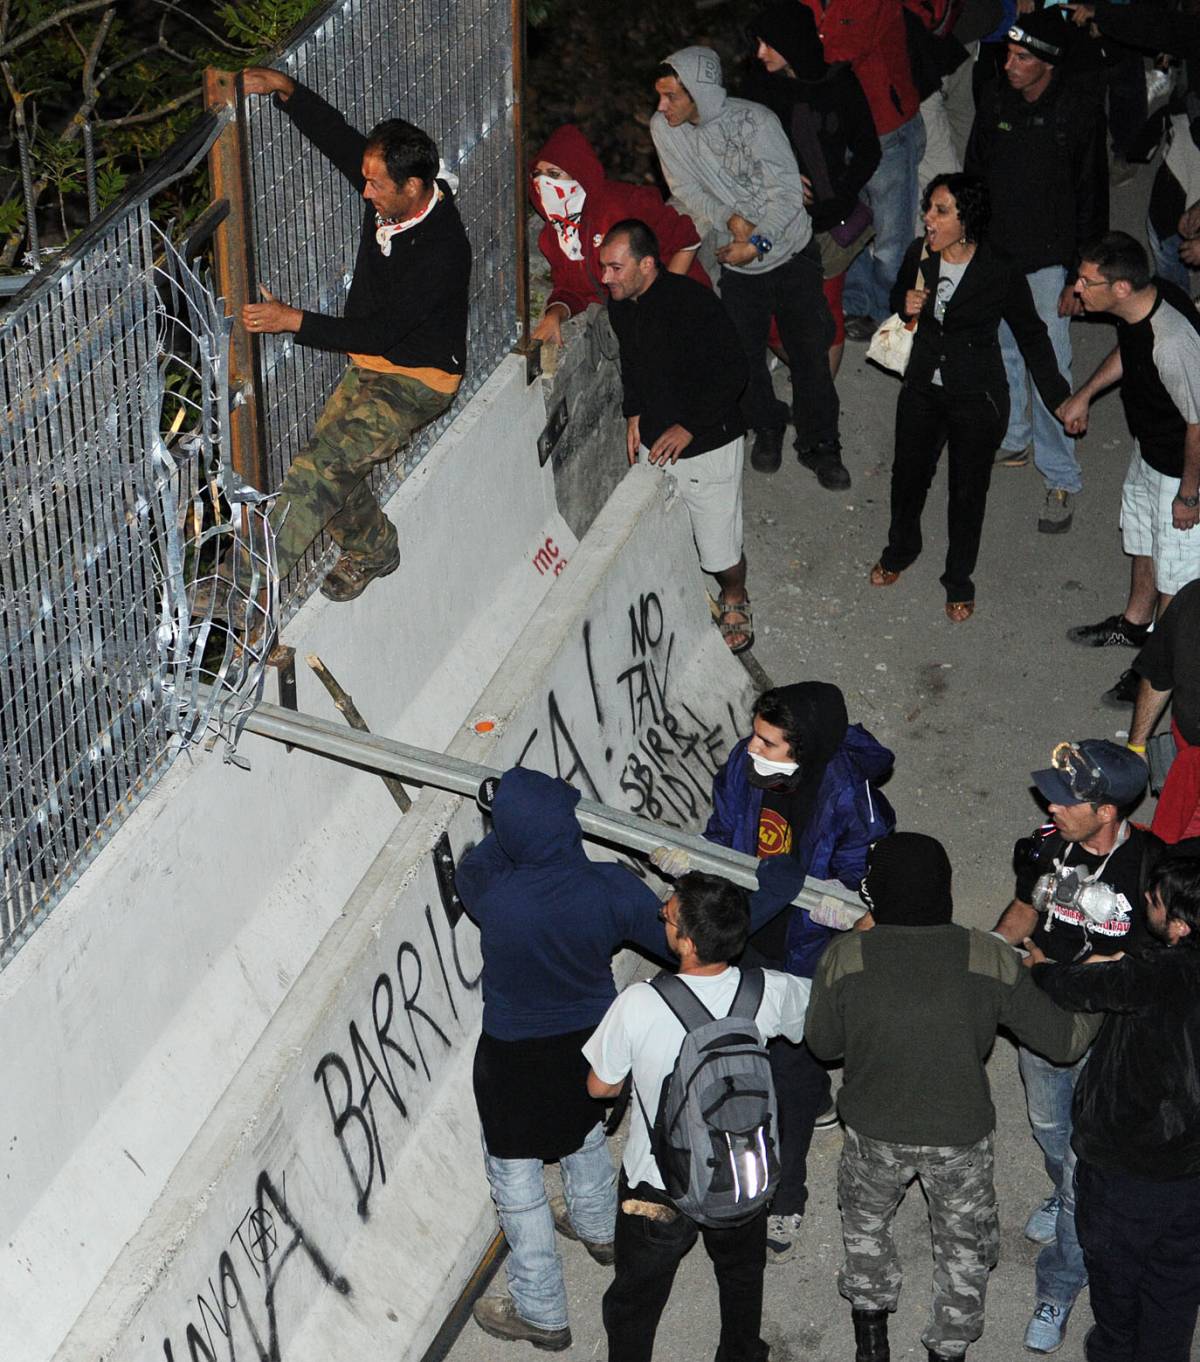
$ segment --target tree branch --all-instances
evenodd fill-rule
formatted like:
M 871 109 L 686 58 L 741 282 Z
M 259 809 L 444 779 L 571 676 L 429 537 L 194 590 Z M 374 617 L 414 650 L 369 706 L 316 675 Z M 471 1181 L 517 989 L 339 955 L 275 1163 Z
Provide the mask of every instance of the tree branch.
M 0 57 L 5 57 L 18 50 L 46 31 L 56 26 L 71 16 L 104 8 L 110 4 L 112 0 L 78 0 L 78 2 L 46 18 L 0 47 Z
M 230 42 L 215 31 L 182 9 L 172 0 L 151 0 L 151 2 L 160 6 L 197 27 L 224 48 L 232 52 L 247 54 L 253 53 L 253 48 L 240 46 Z
M 114 119 L 96 120 L 93 126 L 97 129 L 112 129 L 150 122 L 165 116 L 202 95 L 202 87 L 197 87 L 151 110 L 143 113 L 130 115 Z

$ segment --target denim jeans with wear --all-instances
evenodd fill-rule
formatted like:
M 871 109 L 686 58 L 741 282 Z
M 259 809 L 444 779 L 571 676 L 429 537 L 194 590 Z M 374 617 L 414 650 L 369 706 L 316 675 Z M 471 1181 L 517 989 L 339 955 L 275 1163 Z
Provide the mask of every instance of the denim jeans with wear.
M 1045 1168 L 1060 1201 L 1055 1239 L 1039 1251 L 1035 1272 L 1036 1299 L 1069 1309 L 1089 1279 L 1075 1225 L 1076 1192 L 1075 1187 L 1076 1156 L 1071 1144 L 1071 1110 L 1075 1084 L 1087 1055 L 1072 1065 L 1055 1065 L 1021 1046 L 1018 1053 L 1019 1069 L 1026 1091 L 1029 1118 L 1035 1138 L 1043 1154 Z
M 509 1290 L 519 1316 L 528 1323 L 548 1330 L 567 1327 L 567 1301 L 561 1262 L 556 1249 L 556 1234 L 544 1182 L 544 1165 L 541 1159 L 505 1159 L 492 1157 L 484 1144 L 484 1160 L 492 1197 L 509 1249 L 506 1267 Z M 572 1224 L 582 1239 L 602 1243 L 612 1242 L 616 1212 L 616 1179 L 602 1124 L 596 1124 L 579 1149 L 560 1160 L 565 1196 Z
M 1010 409 L 1008 426 L 1002 442 L 1003 449 L 1019 451 L 1033 443 L 1034 462 L 1048 489 L 1061 489 L 1073 494 L 1082 490 L 1081 472 L 1075 449 L 1075 442 L 1045 404 L 1028 374 L 1024 359 L 1007 322 L 1002 322 L 999 331 L 1000 346 L 1009 389 Z M 1072 353 L 1069 318 L 1058 316 L 1058 302 L 1068 274 L 1063 266 L 1050 266 L 1026 275 L 1037 312 L 1046 326 L 1062 376 L 1070 386 Z M 1029 402 L 1032 406 L 1032 424 L 1029 415 Z
M 1158 236 L 1148 218 L 1146 224 L 1148 246 L 1156 274 L 1166 280 L 1175 284 L 1191 295 L 1190 268 L 1180 259 L 1179 252 L 1181 238 L 1177 232 L 1163 239 Z
M 843 305 L 846 316 L 866 315 L 882 320 L 891 313 L 890 294 L 905 252 L 913 239 L 918 203 L 918 168 L 924 152 L 926 136 L 923 120 L 919 112 L 905 123 L 880 138 L 882 154 L 880 162 L 864 189 L 863 196 L 871 204 L 876 234 L 869 247 L 858 255 L 847 272 Z
M 1077 1174 L 1079 1232 L 1091 1280 L 1090 1299 L 1096 1326 L 1086 1339 L 1085 1354 L 1089 1362 L 1189 1362 L 1200 1299 L 1200 1177 L 1156 1181 L 1080 1161 Z
M 671 1220 L 651 1219 L 643 1215 L 622 1212 L 617 1216 L 614 1279 L 603 1296 L 602 1313 L 608 1339 L 608 1362 L 651 1362 L 656 1331 L 680 1263 L 701 1235 L 717 1280 L 721 1323 L 716 1362 L 765 1362 L 769 1349 L 759 1336 L 765 1267 L 767 1209 L 739 1225 L 720 1229 L 703 1226 L 677 1211 Z M 623 1204 L 628 1199 L 671 1206 L 663 1192 L 644 1183 L 630 1189 L 622 1170 L 619 1195 Z M 702 1356 L 698 1343 L 693 1356 Z

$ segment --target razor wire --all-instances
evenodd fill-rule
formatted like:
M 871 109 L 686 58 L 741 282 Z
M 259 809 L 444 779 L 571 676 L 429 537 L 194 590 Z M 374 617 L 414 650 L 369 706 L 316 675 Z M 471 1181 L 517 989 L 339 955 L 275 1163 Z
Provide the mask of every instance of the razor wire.
M 0 963 L 13 954 L 163 770 L 175 751 L 211 731 L 223 737 L 231 757 L 248 711 L 261 694 L 264 653 L 273 635 L 273 559 L 262 494 L 239 486 L 228 463 L 228 327 L 222 302 L 151 222 L 144 199 L 119 212 L 86 251 L 5 318 L 0 333 L 0 506 Z M 195 605 L 217 542 L 246 554 L 266 579 L 264 616 L 239 630 Z
M 382 119 L 401 116 L 431 134 L 447 167 L 460 178 L 457 202 L 473 251 L 466 374 L 451 409 L 372 475 L 381 501 L 417 466 L 441 433 L 507 354 L 517 337 L 516 201 L 513 165 L 514 118 L 511 0 L 406 0 L 347 0 L 315 21 L 270 62 L 318 93 L 364 133 Z M 302 309 L 338 314 L 343 310 L 352 276 L 365 206 L 338 171 L 300 135 L 272 99 L 251 98 L 244 109 L 256 276 L 275 296 Z M 294 456 L 303 448 L 344 367 L 345 357 L 296 345 L 291 334 L 261 338 L 262 391 L 259 398 L 267 435 L 269 487 L 278 488 Z M 330 546 L 322 537 L 297 566 L 291 582 L 312 584 Z

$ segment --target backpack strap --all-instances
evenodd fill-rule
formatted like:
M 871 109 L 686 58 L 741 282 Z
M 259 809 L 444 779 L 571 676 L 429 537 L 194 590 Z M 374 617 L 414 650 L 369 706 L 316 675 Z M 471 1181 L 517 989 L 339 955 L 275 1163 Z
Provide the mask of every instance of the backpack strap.
M 753 1021 L 756 1017 L 765 993 L 765 977 L 761 968 L 742 969 L 740 981 L 728 1014 Z
M 673 1013 L 686 1032 L 694 1030 L 715 1018 L 685 983 L 674 974 L 662 972 L 649 982 Z

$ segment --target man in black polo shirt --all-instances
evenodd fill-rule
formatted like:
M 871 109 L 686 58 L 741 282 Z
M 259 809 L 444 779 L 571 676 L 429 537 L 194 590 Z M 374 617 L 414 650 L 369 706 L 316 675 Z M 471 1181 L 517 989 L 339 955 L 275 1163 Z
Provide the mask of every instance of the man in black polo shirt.
M 742 479 L 745 425 L 739 413 L 739 400 L 748 378 L 748 365 L 732 322 L 715 294 L 689 278 L 671 274 L 660 267 L 656 237 L 644 222 L 629 218 L 611 227 L 600 249 L 601 278 L 610 295 L 608 313 L 619 344 L 630 465 L 641 456 L 665 470 L 671 467 L 688 510 L 702 568 L 719 582 L 720 631 L 734 653 L 748 648 L 753 640 L 752 614 L 746 588 L 746 564 L 742 549 Z
M 1068 631 L 1068 639 L 1086 646 L 1141 646 L 1154 619 L 1184 585 L 1200 576 L 1200 343 L 1200 315 L 1182 290 L 1165 280 L 1152 278 L 1144 249 L 1124 232 L 1111 232 L 1083 246 L 1075 289 L 1086 313 L 1107 312 L 1117 319 L 1118 344 L 1083 387 L 1057 409 L 1069 434 L 1086 433 L 1091 399 L 1118 382 L 1126 417 L 1135 444 L 1122 495 L 1121 522 L 1124 551 L 1132 557 L 1131 588 L 1124 614 Z M 1130 669 L 1104 697 L 1107 704 L 1131 704 L 1137 692 L 1137 675 Z
M 1142 798 L 1148 773 L 1139 756 L 1111 742 L 1093 739 L 1057 746 L 1051 768 L 1032 772 L 1033 781 L 1048 803 L 1051 822 L 1017 845 L 1015 897 L 996 924 L 995 933 L 1017 947 L 1028 939 L 1047 958 L 1069 964 L 1094 954 L 1107 955 L 1136 946 L 1144 931 L 1143 895 L 1140 890 L 1142 859 L 1150 835 L 1131 825 L 1124 815 Z M 1061 1344 L 1073 1304 L 1088 1279 L 1075 1229 L 1074 1156 L 1071 1144 L 1071 1106 L 1075 1083 L 1087 1057 L 1069 1065 L 1055 1065 L 1022 1045 L 1018 1063 L 1026 1090 L 1029 1118 L 1055 1190 L 1026 1220 L 1025 1236 L 1043 1245 L 1036 1266 L 1036 1306 L 1025 1335 L 1025 1346 L 1035 1352 L 1054 1352 Z

